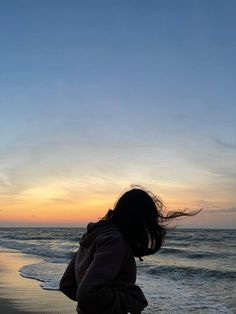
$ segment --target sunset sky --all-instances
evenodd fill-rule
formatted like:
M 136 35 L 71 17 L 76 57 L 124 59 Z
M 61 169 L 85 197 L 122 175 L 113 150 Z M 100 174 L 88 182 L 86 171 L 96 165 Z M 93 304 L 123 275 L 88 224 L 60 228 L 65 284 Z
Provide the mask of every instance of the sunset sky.
M 0 226 L 74 226 L 83 225 L 100 217 L 112 206 L 119 195 L 132 184 L 140 184 L 151 190 L 163 199 L 168 210 L 188 208 L 192 209 L 203 208 L 203 212 L 196 217 L 179 222 L 184 227 L 236 228 L 236 18 L 236 1 L 201 0 L 195 1 L 124 0 L 118 1 L 42 0 L 0 1 L 0 221 Z

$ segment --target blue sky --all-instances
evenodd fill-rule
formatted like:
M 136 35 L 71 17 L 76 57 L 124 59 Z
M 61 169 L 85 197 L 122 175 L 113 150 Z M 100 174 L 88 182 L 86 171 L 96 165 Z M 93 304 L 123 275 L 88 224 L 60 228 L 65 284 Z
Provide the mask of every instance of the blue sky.
M 0 37 L 1 41 L 0 60 L 0 135 L 0 189 L 4 219 L 9 222 L 15 209 L 12 205 L 35 188 L 47 189 L 49 184 L 61 184 L 63 192 L 59 198 L 74 201 L 75 194 L 83 193 L 110 200 L 131 184 L 142 184 L 160 195 L 171 208 L 205 208 L 206 212 L 195 224 L 199 226 L 235 227 L 236 149 L 236 58 L 236 1 L 89 1 L 29 1 L 0 1 Z M 216 211 L 225 213 L 226 221 L 221 222 Z M 209 221 L 204 218 L 211 209 Z M 29 215 L 33 215 L 29 208 Z

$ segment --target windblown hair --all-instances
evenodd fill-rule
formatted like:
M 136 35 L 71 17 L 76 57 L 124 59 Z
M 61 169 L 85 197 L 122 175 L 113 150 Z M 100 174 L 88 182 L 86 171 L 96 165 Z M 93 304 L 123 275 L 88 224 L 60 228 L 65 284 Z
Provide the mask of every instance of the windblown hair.
M 106 220 L 111 221 L 119 228 L 125 239 L 131 245 L 134 255 L 142 260 L 140 257 L 153 254 L 159 250 L 163 244 L 167 231 L 167 224 L 172 220 L 184 216 L 194 216 L 202 210 L 192 211 L 187 210 L 179 211 L 174 211 L 168 212 L 165 216 L 164 211 L 165 207 L 162 201 L 153 194 L 152 192 L 148 191 L 141 187 L 136 186 L 123 194 L 116 203 L 113 210 L 109 210 L 102 220 Z

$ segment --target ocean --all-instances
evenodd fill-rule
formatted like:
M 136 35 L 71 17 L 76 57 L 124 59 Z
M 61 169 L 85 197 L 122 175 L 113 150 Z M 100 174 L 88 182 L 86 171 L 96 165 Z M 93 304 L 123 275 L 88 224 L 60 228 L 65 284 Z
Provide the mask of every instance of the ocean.
M 142 313 L 151 314 L 157 313 L 168 314 L 185 314 L 189 313 L 196 314 L 216 313 L 231 314 L 236 314 L 236 230 L 196 229 L 174 229 L 169 232 L 164 245 L 162 249 L 154 255 L 145 257 L 143 263 L 136 258 L 137 268 L 137 284 L 141 286 L 149 302 L 149 306 Z M 70 259 L 79 246 L 78 243 L 86 228 L 0 228 L 0 246 L 43 257 L 43 262 L 30 265 L 24 265 L 19 271 L 22 276 L 38 280 L 42 289 L 57 290 L 59 281 Z

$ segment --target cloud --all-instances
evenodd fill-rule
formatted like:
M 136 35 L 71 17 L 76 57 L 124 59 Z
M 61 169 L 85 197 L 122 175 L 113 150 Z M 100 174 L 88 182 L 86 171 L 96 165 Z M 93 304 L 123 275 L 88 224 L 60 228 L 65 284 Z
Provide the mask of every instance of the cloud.
M 236 209 L 234 206 L 233 208 L 219 209 L 203 209 L 202 214 L 211 215 L 211 214 L 214 215 L 218 214 L 219 215 L 232 214 L 236 214 Z
M 72 200 L 68 198 L 50 198 L 50 201 L 54 202 L 65 203 L 73 203 L 73 200 Z
M 209 173 L 211 173 L 218 176 L 223 177 L 229 178 L 236 179 L 236 170 L 232 168 L 218 167 L 213 168 L 209 169 Z
M 2 172 L 0 172 L 0 185 L 6 187 L 10 187 L 12 185 L 7 176 L 7 175 Z
M 216 138 L 214 139 L 215 143 L 216 143 L 220 146 L 228 149 L 236 149 L 236 141 L 235 143 L 231 142 L 229 142 L 222 140 L 218 138 Z

